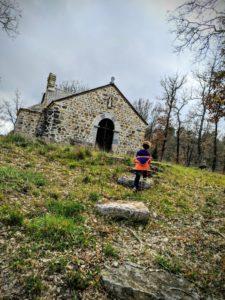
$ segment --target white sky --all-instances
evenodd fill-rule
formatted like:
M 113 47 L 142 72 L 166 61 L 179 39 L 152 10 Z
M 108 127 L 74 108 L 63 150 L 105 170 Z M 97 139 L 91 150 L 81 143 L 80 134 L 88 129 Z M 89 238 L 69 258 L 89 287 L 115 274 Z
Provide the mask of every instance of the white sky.
M 169 25 L 166 20 L 167 10 L 172 10 L 184 1 L 176 0 L 47 0 L 18 0 L 22 9 L 22 17 L 19 28 L 20 34 L 14 39 L 9 38 L 4 32 L 0 30 L 0 99 L 7 99 L 13 96 L 14 90 L 19 89 L 23 98 L 24 106 L 28 106 L 40 102 L 42 94 L 45 90 L 47 77 L 50 72 L 57 74 L 57 82 L 68 80 L 79 80 L 91 88 L 109 83 L 111 76 L 116 78 L 115 83 L 131 102 L 141 97 L 153 100 L 161 94 L 160 79 L 165 75 L 173 74 L 177 72 L 181 74 L 188 73 L 195 67 L 191 63 L 191 54 L 187 52 L 180 57 L 173 53 L 172 45 L 174 37 L 169 32 Z M 3 130 L 8 131 L 8 123 Z

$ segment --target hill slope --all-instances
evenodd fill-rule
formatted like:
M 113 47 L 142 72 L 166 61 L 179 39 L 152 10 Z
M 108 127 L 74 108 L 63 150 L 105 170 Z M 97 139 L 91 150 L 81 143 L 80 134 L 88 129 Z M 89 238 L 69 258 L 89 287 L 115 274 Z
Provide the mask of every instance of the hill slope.
M 225 271 L 225 176 L 175 165 L 162 164 L 163 172 L 158 174 L 153 188 L 136 194 L 124 187 L 117 185 L 116 179 L 127 172 L 130 159 L 116 159 L 103 153 L 93 152 L 87 149 L 66 146 L 46 145 L 40 141 L 33 142 L 18 136 L 0 137 L 0 266 L 1 270 L 0 281 L 0 294 L 6 298 L 23 299 L 27 298 L 56 299 L 108 299 L 99 282 L 99 273 L 106 263 L 113 264 L 128 260 L 156 269 L 163 268 L 175 274 L 181 274 L 194 283 L 206 295 L 212 295 L 217 299 L 222 299 L 225 291 L 224 275 Z M 109 199 L 120 200 L 140 200 L 148 204 L 152 217 L 146 225 L 112 221 L 96 215 L 94 208 L 95 202 Z

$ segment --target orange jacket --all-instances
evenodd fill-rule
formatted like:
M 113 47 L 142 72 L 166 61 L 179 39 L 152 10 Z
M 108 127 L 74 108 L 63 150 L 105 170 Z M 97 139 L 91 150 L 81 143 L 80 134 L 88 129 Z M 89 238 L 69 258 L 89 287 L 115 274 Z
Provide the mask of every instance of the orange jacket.
M 151 156 L 146 162 L 147 163 L 141 164 L 139 160 L 136 159 L 139 157 L 135 157 L 134 161 L 135 165 L 135 169 L 134 167 L 135 170 L 143 171 L 147 171 L 150 169 L 150 165 L 152 160 Z

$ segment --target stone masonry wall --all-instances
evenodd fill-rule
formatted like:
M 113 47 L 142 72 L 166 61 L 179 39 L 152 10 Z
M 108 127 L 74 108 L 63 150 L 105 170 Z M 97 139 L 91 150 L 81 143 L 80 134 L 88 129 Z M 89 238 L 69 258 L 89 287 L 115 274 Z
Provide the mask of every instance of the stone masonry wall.
M 14 132 L 23 134 L 26 136 L 31 137 L 35 137 L 36 135 L 36 131 L 37 125 L 39 121 L 41 113 L 37 112 L 33 112 L 25 109 L 21 109 L 17 118 L 17 119 Z
M 122 96 L 112 84 L 103 88 L 98 89 L 79 95 L 70 97 L 66 99 L 53 102 L 44 112 L 37 127 L 38 135 L 48 140 L 57 142 L 72 143 L 79 143 L 95 145 L 97 131 L 97 127 L 100 121 L 105 118 L 109 118 L 114 122 L 115 128 L 112 149 L 114 152 L 123 153 L 134 151 L 139 147 L 144 136 L 146 125 L 126 102 Z

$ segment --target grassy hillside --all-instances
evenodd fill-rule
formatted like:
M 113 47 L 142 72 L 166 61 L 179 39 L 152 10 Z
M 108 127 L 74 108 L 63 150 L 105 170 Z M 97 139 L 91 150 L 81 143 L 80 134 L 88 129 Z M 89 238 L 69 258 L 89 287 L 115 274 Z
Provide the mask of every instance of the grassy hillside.
M 213 294 L 216 299 L 222 299 L 225 292 L 224 276 L 225 272 L 225 176 L 175 165 L 162 164 L 163 172 L 158 174 L 153 189 L 137 193 L 116 184 L 116 180 L 121 174 L 126 174 L 131 162 L 129 158 L 119 159 L 104 154 L 77 147 L 59 146 L 30 141 L 18 136 L 0 137 L 0 295 L 5 299 L 107 299 L 99 281 L 99 272 L 106 265 L 115 264 L 128 260 L 142 264 L 153 269 L 163 268 L 175 274 L 181 274 L 197 285 L 205 295 Z M 133 200 L 145 202 L 151 211 L 151 218 L 146 225 L 112 221 L 96 215 L 94 208 L 95 202 L 109 199 L 120 200 Z

